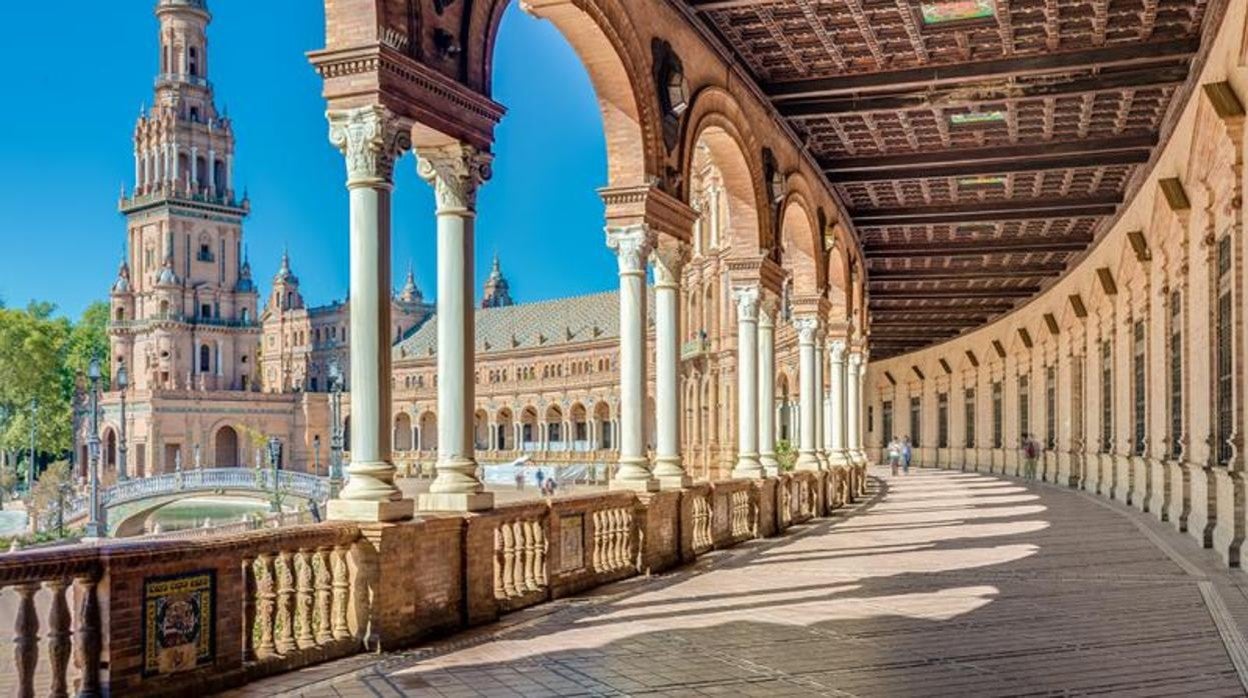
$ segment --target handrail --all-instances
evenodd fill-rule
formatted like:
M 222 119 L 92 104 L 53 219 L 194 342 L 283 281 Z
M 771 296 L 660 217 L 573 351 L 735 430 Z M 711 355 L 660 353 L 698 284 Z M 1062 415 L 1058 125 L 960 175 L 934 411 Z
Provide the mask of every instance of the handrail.
M 226 489 L 265 492 L 273 492 L 273 472 L 268 469 L 257 470 L 244 468 L 217 468 L 213 469 L 196 469 L 126 480 L 100 492 L 100 505 L 105 508 L 153 497 L 180 492 L 213 491 Z M 329 499 L 330 487 L 328 479 L 307 473 L 293 471 L 279 470 L 277 480 L 279 493 L 322 503 Z M 64 518 L 72 520 L 86 514 L 87 502 L 86 497 L 77 497 L 69 505 Z

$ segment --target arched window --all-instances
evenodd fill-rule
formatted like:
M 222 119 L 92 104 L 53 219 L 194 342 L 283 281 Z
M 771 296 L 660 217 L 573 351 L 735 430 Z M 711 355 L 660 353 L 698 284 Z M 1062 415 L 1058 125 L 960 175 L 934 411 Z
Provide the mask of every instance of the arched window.
M 240 312 L 240 319 L 242 324 L 246 325 L 249 321 L 249 308 L 243 308 Z
M 200 351 L 200 358 L 199 365 L 200 372 L 205 373 L 211 371 L 211 348 L 206 344 L 201 346 Z
M 188 71 L 191 76 L 195 77 L 199 77 L 199 58 L 198 49 L 195 47 L 190 47 L 188 53 Z

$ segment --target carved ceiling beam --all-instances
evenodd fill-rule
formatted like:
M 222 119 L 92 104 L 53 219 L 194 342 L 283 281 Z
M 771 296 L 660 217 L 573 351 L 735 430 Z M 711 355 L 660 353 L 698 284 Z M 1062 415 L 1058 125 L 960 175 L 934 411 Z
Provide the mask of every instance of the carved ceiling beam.
M 895 92 L 902 88 L 928 88 L 939 85 L 1035 75 L 1057 72 L 1068 72 L 1157 63 L 1162 60 L 1186 59 L 1196 55 L 1200 46 L 1199 37 L 1157 42 L 1139 42 L 1068 51 L 877 72 L 833 76 L 792 81 L 766 83 L 762 86 L 766 94 L 774 99 L 791 99 L 885 91 Z M 689 0 L 699 10 L 724 8 Z
M 1094 239 L 1090 236 L 1053 239 L 1029 238 L 958 242 L 878 243 L 864 246 L 866 255 L 871 259 L 947 256 L 971 256 L 991 254 L 1018 254 L 1083 251 Z
M 1031 287 L 996 289 L 984 289 L 980 288 L 970 289 L 915 289 L 880 287 L 871 287 L 869 297 L 872 302 L 878 299 L 917 300 L 937 301 L 942 300 L 1004 299 L 1013 298 L 1028 298 L 1039 292 L 1040 287 Z
M 1087 215 L 1104 215 L 1097 212 L 1120 205 L 1123 198 L 1121 193 L 1115 192 L 1087 197 L 1063 197 L 1048 199 L 1004 199 L 944 205 L 882 208 L 859 208 L 850 210 L 849 215 L 857 227 L 877 225 L 903 225 L 924 223 L 961 222 L 967 214 L 993 214 L 995 220 L 1016 214 L 1028 214 L 1019 218 L 1042 217 L 1046 218 Z
M 1024 265 L 989 265 L 964 269 L 939 267 L 929 268 L 889 269 L 869 270 L 867 280 L 874 281 L 903 280 L 916 280 L 933 281 L 1006 278 L 1041 278 L 1063 273 L 1067 267 L 1064 263 L 1041 263 Z

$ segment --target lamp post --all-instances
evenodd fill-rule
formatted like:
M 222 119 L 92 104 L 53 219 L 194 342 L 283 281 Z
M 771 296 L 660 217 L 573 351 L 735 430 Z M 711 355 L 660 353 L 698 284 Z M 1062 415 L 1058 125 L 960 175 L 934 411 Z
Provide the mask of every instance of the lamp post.
M 29 494 L 32 490 L 36 476 L 36 468 L 35 457 L 37 430 L 37 420 L 38 406 L 37 399 L 32 398 L 30 405 L 31 417 L 29 459 L 27 473 L 27 493 Z
M 281 504 L 279 494 L 278 470 L 282 452 L 282 445 L 280 440 L 276 437 L 270 437 L 267 444 L 271 470 L 272 474 L 272 487 L 271 510 L 274 513 L 281 513 Z
M 104 533 L 99 514 L 99 469 L 100 453 L 99 422 L 99 395 L 101 372 L 98 358 L 93 358 L 90 362 L 88 368 L 91 425 L 88 437 L 89 465 L 89 485 L 88 518 L 84 531 L 84 538 L 102 538 Z
M 330 392 L 331 425 L 330 438 L 330 459 L 329 466 L 330 494 L 331 498 L 336 497 L 341 489 L 342 481 L 342 459 L 344 447 L 341 412 L 342 374 L 339 360 L 335 357 L 330 360 L 328 368 Z
M 128 375 L 124 362 L 117 367 L 116 380 L 120 395 L 120 431 L 118 447 L 118 481 L 124 481 L 128 478 L 127 469 L 127 454 L 128 450 L 127 439 L 126 391 L 128 387 Z
M 314 462 L 314 468 L 313 473 L 315 476 L 319 476 L 319 453 L 321 445 L 321 440 L 319 434 L 313 436 Z

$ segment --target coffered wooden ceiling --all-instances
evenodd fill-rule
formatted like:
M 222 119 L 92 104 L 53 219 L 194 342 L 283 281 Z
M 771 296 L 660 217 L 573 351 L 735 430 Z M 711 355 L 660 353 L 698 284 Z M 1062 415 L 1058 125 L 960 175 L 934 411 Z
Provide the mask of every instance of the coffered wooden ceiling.
M 848 208 L 866 253 L 873 358 L 913 350 L 982 325 L 1026 300 L 1056 279 L 1111 221 L 1142 176 L 1190 84 L 1208 14 L 1219 13 L 1226 0 L 681 0 L 732 50 L 821 165 Z

